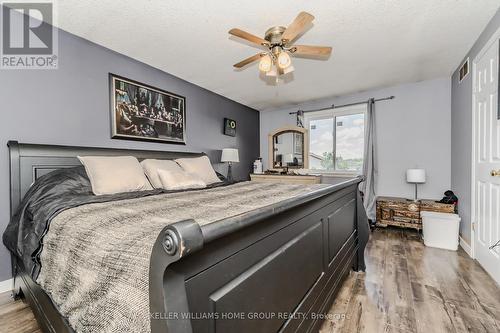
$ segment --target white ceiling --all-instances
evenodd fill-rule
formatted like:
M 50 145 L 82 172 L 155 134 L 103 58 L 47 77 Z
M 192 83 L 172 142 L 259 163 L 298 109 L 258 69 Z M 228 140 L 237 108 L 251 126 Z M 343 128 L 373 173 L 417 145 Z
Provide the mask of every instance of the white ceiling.
M 357 0 L 276 1 L 262 0 L 245 1 L 161 0 L 86 0 L 58 0 L 58 26 L 62 29 L 124 54 L 229 98 L 260 110 L 267 110 L 323 97 L 341 95 L 404 82 L 409 82 L 450 75 L 467 52 L 500 5 L 499 0 Z M 292 82 L 270 85 L 261 79 L 256 64 L 241 71 L 233 70 L 233 64 L 259 51 L 255 48 L 229 37 L 227 31 L 234 27 L 262 36 L 267 28 L 276 25 L 288 25 L 299 12 L 305 10 L 316 16 L 313 27 L 299 39 L 298 44 L 324 45 L 333 47 L 332 57 L 326 61 L 294 59 L 295 70 Z

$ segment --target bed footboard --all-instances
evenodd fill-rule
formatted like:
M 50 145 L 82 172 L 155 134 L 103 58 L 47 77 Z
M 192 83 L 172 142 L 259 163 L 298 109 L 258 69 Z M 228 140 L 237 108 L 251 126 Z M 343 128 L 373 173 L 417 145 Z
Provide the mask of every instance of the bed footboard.
M 181 259 L 183 257 L 203 247 L 203 237 L 199 224 L 192 220 L 185 220 L 166 227 L 161 232 L 157 239 L 153 248 L 150 264 L 150 281 L 149 285 L 151 325 L 152 332 L 193 332 L 189 320 L 168 320 L 167 314 L 182 313 L 189 313 L 189 308 L 186 295 L 185 290 L 182 286 L 184 283 L 184 277 L 172 271 L 169 266 Z
M 364 248 L 368 239 L 369 229 L 367 219 L 357 191 L 358 181 L 339 186 L 334 190 L 272 214 L 262 211 L 256 216 L 241 216 L 229 221 L 220 221 L 218 226 L 200 227 L 195 221 L 189 220 L 176 223 L 166 227 L 159 235 L 152 253 L 150 272 L 150 303 L 152 332 L 218 332 L 304 332 L 318 327 L 329 309 L 339 288 L 350 270 L 364 269 Z M 231 229 L 235 226 L 240 227 L 236 231 Z

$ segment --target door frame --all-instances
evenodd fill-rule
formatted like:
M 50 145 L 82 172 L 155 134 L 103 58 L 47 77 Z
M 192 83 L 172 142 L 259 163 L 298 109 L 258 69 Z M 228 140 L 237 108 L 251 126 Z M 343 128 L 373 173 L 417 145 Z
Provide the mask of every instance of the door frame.
M 487 42 L 472 60 L 472 82 L 472 111 L 471 116 L 472 132 L 471 177 L 471 210 L 470 215 L 471 219 L 470 228 L 471 236 L 470 245 L 471 251 L 470 255 L 474 260 L 476 251 L 475 248 L 476 244 L 475 239 L 475 233 L 474 226 L 476 222 L 475 214 L 476 210 L 476 199 L 475 183 L 476 178 L 475 175 L 476 141 L 475 116 L 476 108 L 475 110 L 476 93 L 475 89 L 476 83 L 476 69 L 478 60 L 482 57 L 491 46 L 496 43 L 500 43 L 500 28 L 498 28 L 492 35 Z M 500 82 L 500 77 L 498 79 Z

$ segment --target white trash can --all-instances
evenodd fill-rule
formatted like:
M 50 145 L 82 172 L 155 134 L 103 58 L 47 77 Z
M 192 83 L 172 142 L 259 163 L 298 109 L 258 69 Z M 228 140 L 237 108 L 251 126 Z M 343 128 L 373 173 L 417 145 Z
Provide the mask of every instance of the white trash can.
M 423 235 L 424 243 L 426 246 L 456 251 L 458 250 L 459 240 L 459 225 L 461 218 L 456 214 L 434 212 L 422 211 L 420 215 L 421 215 L 423 227 Z

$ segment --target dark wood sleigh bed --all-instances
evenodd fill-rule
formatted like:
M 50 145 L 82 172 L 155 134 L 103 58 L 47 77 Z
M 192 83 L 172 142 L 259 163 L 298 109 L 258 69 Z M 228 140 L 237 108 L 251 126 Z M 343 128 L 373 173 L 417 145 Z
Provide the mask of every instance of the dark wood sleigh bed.
M 364 249 L 368 239 L 369 227 L 357 188 L 362 178 L 357 177 L 311 193 L 202 226 L 192 220 L 180 221 L 166 226 L 157 237 L 150 259 L 149 291 L 152 332 L 186 333 L 191 332 L 312 332 L 319 328 L 343 281 L 351 269 L 364 271 Z M 170 152 L 25 144 L 9 141 L 11 217 L 34 180 L 40 176 L 56 169 L 80 165 L 76 155 L 133 155 L 140 159 L 150 158 L 165 159 L 200 156 L 200 153 Z M 66 319 L 59 313 L 49 297 L 24 269 L 22 261 L 12 255 L 12 261 L 16 295 L 26 298 L 44 332 L 73 332 Z

